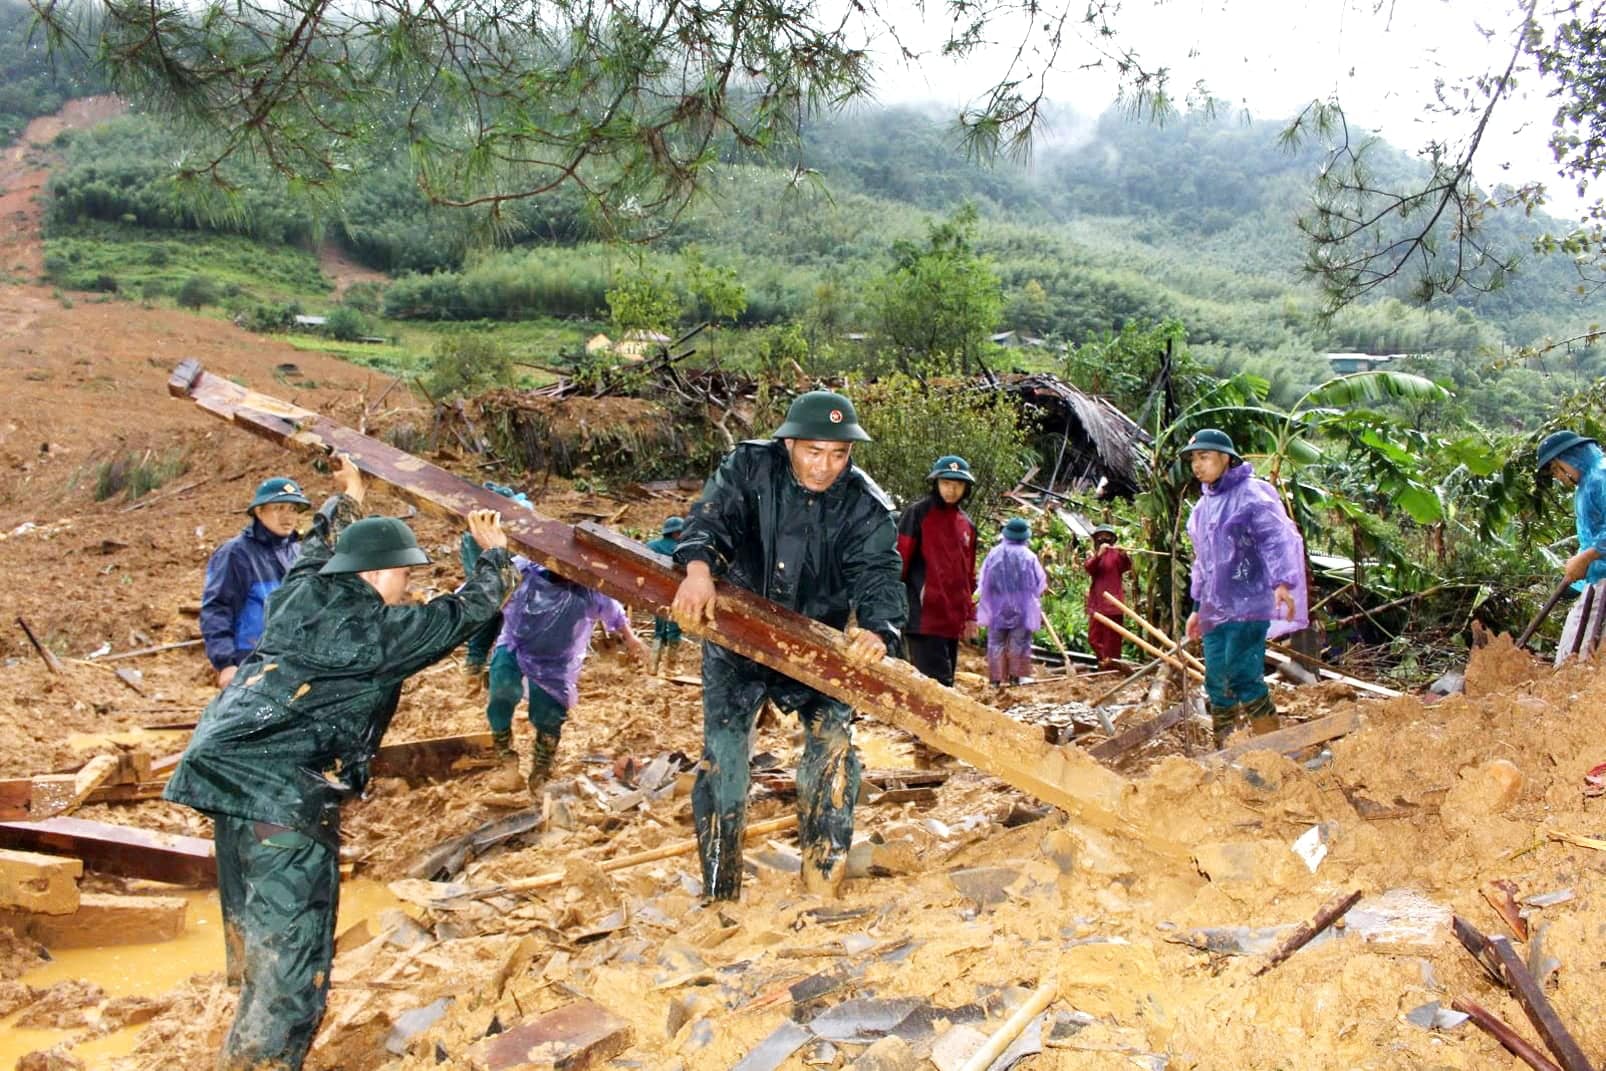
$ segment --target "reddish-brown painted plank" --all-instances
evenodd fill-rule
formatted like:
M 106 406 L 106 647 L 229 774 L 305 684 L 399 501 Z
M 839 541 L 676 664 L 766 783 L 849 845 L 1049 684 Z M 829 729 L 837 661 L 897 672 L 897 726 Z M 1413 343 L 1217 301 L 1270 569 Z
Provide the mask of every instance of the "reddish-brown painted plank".
M 216 867 L 211 840 L 62 816 L 38 822 L 0 822 L 0 847 L 80 858 L 87 870 L 183 885 L 208 886 L 216 883 Z

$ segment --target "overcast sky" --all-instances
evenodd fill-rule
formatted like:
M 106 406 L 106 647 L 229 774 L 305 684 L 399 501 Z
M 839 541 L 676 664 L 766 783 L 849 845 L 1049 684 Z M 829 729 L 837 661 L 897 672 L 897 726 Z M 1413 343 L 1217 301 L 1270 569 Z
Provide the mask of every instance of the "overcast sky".
M 1169 66 L 1172 92 L 1179 98 L 1201 79 L 1215 95 L 1266 119 L 1289 118 L 1312 99 L 1338 94 L 1352 122 L 1377 129 L 1396 146 L 1414 153 L 1434 137 L 1460 139 L 1472 129 L 1473 118 L 1433 115 L 1435 81 L 1504 68 L 1511 56 L 1512 30 L 1521 20 L 1507 0 L 1383 0 L 1380 9 L 1370 0 L 1126 0 L 1116 23 L 1121 41 L 1138 52 L 1146 67 Z M 1483 183 L 1541 181 L 1550 188 L 1552 214 L 1570 216 L 1579 203 L 1569 183 L 1559 178 L 1547 143 L 1555 106 L 1531 71 L 1515 96 L 1498 106 L 1475 168 Z M 994 47 L 959 62 L 928 58 L 915 68 L 892 62 L 883 64 L 876 95 L 881 102 L 931 101 L 956 111 L 1003 73 L 1015 49 L 1000 27 Z M 1109 71 L 1078 72 L 1072 69 L 1096 54 L 1080 45 L 1064 59 L 1049 84 L 1050 98 L 1096 114 L 1113 99 L 1117 82 Z M 945 29 L 932 8 L 917 47 L 936 50 Z M 921 20 L 899 19 L 900 29 Z

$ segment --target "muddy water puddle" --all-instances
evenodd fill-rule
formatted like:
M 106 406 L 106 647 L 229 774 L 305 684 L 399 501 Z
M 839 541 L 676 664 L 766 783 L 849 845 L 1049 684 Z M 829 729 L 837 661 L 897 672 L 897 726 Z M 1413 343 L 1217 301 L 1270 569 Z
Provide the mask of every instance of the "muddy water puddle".
M 41 991 L 61 981 L 77 979 L 92 982 L 104 990 L 107 998 L 130 996 L 156 997 L 165 994 L 193 975 L 224 971 L 224 948 L 220 909 L 216 890 L 177 889 L 154 884 L 146 891 L 183 897 L 188 904 L 184 933 L 175 940 L 148 944 L 52 951 L 52 960 L 23 975 L 19 981 Z M 22 1011 L 0 1019 L 0 1069 L 11 1069 L 20 1057 L 87 1032 L 86 1028 L 62 1029 L 27 1029 L 14 1026 Z M 337 933 L 389 908 L 406 907 L 381 882 L 357 878 L 343 883 Z M 130 1052 L 141 1027 L 136 1025 L 81 1043 L 70 1050 L 91 1070 Z

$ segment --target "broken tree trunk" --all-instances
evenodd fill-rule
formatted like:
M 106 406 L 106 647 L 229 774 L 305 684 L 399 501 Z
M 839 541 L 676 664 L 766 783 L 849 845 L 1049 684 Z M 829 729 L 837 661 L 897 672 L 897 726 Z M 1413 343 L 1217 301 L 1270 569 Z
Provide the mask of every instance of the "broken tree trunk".
M 717 622 L 690 631 L 854 706 L 861 712 L 909 732 L 937 750 L 950 754 L 1086 821 L 1107 827 L 1117 826 L 1126 781 L 1080 752 L 1052 747 L 1033 729 L 920 675 L 905 663 L 890 659 L 860 667 L 847 661 L 843 634 L 744 590 L 720 583 Z M 531 511 L 511 509 L 507 500 L 447 471 L 311 412 L 204 372 L 198 361 L 186 360 L 169 379 L 169 391 L 246 430 L 290 447 L 321 455 L 346 453 L 366 476 L 385 483 L 421 509 L 459 519 L 475 509 L 500 510 L 511 543 L 554 572 L 647 612 L 664 613 L 682 577 L 638 543 L 594 525 L 571 527 Z

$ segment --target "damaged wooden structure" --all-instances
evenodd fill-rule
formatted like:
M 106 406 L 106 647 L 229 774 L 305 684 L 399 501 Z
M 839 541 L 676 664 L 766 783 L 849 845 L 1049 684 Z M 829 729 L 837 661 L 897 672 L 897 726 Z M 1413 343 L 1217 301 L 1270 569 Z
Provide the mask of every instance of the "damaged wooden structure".
M 743 590 L 720 584 L 717 622 L 688 630 L 852 705 L 859 711 L 913 734 L 931 747 L 962 760 L 1083 821 L 1106 828 L 1125 826 L 1120 817 L 1126 781 L 1079 750 L 1048 745 L 1040 734 L 993 709 L 919 675 L 907 664 L 890 659 L 868 666 L 855 666 L 846 659 L 844 634 Z M 500 510 L 510 541 L 546 568 L 646 612 L 660 613 L 669 605 L 682 577 L 669 561 L 629 539 L 592 523 L 571 526 L 511 505 L 507 500 L 445 470 L 312 412 L 205 372 L 198 361 L 186 360 L 170 375 L 169 393 L 259 436 L 314 455 L 345 454 L 370 478 L 384 483 L 420 509 L 458 519 L 477 509 Z

